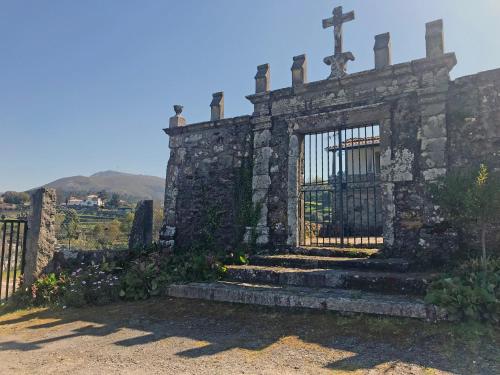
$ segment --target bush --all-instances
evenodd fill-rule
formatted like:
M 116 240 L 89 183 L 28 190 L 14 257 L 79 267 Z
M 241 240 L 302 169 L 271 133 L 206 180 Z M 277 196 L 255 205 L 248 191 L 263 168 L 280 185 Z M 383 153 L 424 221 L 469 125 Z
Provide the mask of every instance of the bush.
M 120 270 L 106 263 L 98 265 L 93 265 L 86 268 L 80 268 L 70 274 L 65 272 L 58 274 L 53 273 L 43 276 L 39 279 L 30 287 L 20 291 L 16 294 L 14 303 L 25 306 L 55 306 L 80 307 L 87 304 L 94 305 L 102 305 L 119 299 L 120 283 L 118 273 Z
M 156 250 L 142 252 L 139 257 L 131 262 L 131 267 L 127 269 L 122 278 L 120 296 L 129 300 L 136 300 L 150 298 L 148 297 L 159 295 L 164 288 L 168 285 L 177 282 L 212 281 L 220 278 L 225 271 L 223 265 L 218 261 L 216 256 L 207 255 L 192 249 L 185 251 L 176 251 L 173 255 L 166 257 Z
M 430 285 L 426 298 L 426 302 L 438 305 L 444 307 L 449 313 L 452 318 L 460 320 L 469 320 L 491 322 L 498 323 L 500 316 L 500 304 L 499 300 L 500 292 L 500 259 L 488 259 L 485 263 L 482 259 L 469 261 L 452 274 L 444 276 Z

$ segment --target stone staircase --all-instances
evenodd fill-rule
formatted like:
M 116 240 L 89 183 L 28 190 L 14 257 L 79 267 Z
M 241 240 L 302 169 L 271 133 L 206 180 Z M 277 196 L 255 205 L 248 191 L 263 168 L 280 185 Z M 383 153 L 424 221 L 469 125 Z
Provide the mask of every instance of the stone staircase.
M 252 256 L 248 265 L 240 266 L 229 266 L 225 280 L 220 282 L 203 284 L 174 285 L 168 288 L 167 294 L 174 297 L 193 298 L 227 302 L 253 304 L 269 306 L 293 307 L 319 309 L 343 312 L 363 313 L 434 320 L 446 319 L 446 312 L 434 306 L 426 305 L 422 299 L 428 284 L 437 275 L 430 273 L 419 273 L 411 272 L 410 262 L 402 259 L 385 259 L 377 258 L 377 249 L 302 248 L 280 250 L 272 254 Z

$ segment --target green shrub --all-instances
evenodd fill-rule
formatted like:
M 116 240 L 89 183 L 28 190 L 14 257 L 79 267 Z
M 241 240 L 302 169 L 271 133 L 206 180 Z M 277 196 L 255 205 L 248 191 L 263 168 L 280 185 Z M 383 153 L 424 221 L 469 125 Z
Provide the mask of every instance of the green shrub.
M 44 306 L 79 307 L 85 305 L 102 305 L 119 299 L 120 285 L 118 272 L 120 271 L 107 263 L 98 265 L 94 265 L 84 268 L 80 268 L 69 274 L 65 272 L 58 274 L 53 273 L 43 276 L 35 282 L 32 286 L 19 291 L 15 296 L 15 304 L 26 306 Z
M 175 251 L 171 256 L 164 256 L 158 251 L 148 252 L 144 252 L 135 260 L 131 262 L 131 266 L 125 272 L 121 280 L 121 287 L 120 296 L 125 299 L 132 300 L 138 300 L 147 298 L 158 295 L 170 284 L 178 282 L 211 281 L 219 279 L 225 271 L 225 269 L 217 256 L 204 254 L 201 250 L 190 249 L 185 251 Z
M 500 316 L 500 304 L 499 300 L 500 294 L 500 259 L 488 259 L 485 263 L 482 259 L 469 261 L 452 274 L 444 276 L 431 284 L 428 290 L 426 298 L 426 302 L 438 305 L 444 307 L 453 319 L 464 320 L 484 321 L 498 323 Z

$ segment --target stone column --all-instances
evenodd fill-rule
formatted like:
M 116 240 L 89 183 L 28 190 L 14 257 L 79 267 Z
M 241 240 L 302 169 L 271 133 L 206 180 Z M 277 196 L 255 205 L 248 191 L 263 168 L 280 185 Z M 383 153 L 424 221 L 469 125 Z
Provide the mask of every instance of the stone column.
M 130 234 L 129 235 L 129 250 L 148 248 L 153 242 L 153 200 L 144 200 L 137 203 L 133 222 Z
M 53 259 L 56 243 L 55 228 L 56 206 L 56 193 L 55 189 L 40 188 L 32 194 L 31 199 L 32 212 L 29 219 L 27 245 L 25 258 L 24 275 L 24 284 L 28 286 L 34 283 L 43 273 L 47 272 L 50 264 Z
M 444 54 L 444 43 L 443 20 L 441 19 L 426 24 L 426 54 L 427 58 L 431 59 L 443 56 Z
M 299 172 L 300 164 L 299 162 L 301 153 L 299 136 L 293 132 L 293 129 L 289 129 L 288 169 L 288 185 L 287 218 L 288 222 L 287 235 L 288 233 L 287 241 L 287 245 L 292 246 L 298 246 L 299 232 L 299 216 L 298 212 L 299 202 Z
M 177 183 L 179 171 L 179 158 L 183 158 L 182 152 L 179 151 L 179 143 L 176 135 L 172 135 L 169 140 L 170 156 L 167 168 L 165 188 L 164 211 L 164 219 L 162 227 L 160 231 L 159 242 L 163 251 L 168 253 L 172 251 L 175 244 L 176 222 L 176 204 L 178 192 Z M 181 115 L 183 107 L 177 104 L 174 108 L 176 115 L 170 118 L 169 127 L 171 129 L 182 127 L 186 125 L 186 119 Z M 169 129 L 163 129 L 168 134 Z
M 245 237 L 247 243 L 252 237 L 250 233 L 256 229 L 256 241 L 257 245 L 265 245 L 269 243 L 268 208 L 268 198 L 269 188 L 271 184 L 270 169 L 270 160 L 272 153 L 272 149 L 270 146 L 272 125 L 270 116 L 260 116 L 252 119 L 254 135 L 254 147 L 252 188 L 253 192 L 252 199 L 254 206 L 260 208 L 260 216 L 256 228 L 248 228 Z
M 375 60 L 375 69 L 381 69 L 392 64 L 392 59 L 391 42 L 390 33 L 380 34 L 375 36 L 374 54 Z
M 224 118 L 224 94 L 223 92 L 213 93 L 213 99 L 210 105 L 211 109 L 211 121 L 215 121 L 220 120 Z
M 308 82 L 307 75 L 307 58 L 305 54 L 293 57 L 293 64 L 291 69 L 292 73 L 292 86 L 295 87 L 300 86 Z

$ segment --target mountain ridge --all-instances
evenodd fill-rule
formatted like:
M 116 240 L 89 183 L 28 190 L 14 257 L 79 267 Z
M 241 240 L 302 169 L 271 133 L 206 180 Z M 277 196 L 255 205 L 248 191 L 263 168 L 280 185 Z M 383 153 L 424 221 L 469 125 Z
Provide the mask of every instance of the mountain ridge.
M 61 178 L 48 183 L 42 187 L 53 188 L 57 190 L 59 196 L 71 194 L 94 193 L 104 190 L 109 193 L 117 193 L 123 196 L 138 199 L 146 199 L 163 200 L 164 188 L 164 179 L 159 177 L 139 174 L 133 174 L 109 170 L 95 173 L 90 176 L 85 176 L 79 175 Z

